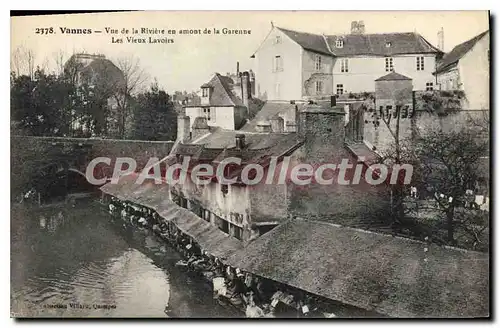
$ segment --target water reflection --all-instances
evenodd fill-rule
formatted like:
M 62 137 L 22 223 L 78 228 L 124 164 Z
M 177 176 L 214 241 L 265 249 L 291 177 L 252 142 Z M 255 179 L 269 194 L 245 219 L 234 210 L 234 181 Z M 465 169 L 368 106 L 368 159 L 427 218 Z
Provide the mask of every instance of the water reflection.
M 121 222 L 112 223 L 107 214 L 95 203 L 73 208 L 53 208 L 46 210 L 31 210 L 19 207 L 12 210 L 11 285 L 11 311 L 14 316 L 69 317 L 229 317 L 237 315 L 235 310 L 222 307 L 213 301 L 210 285 L 196 278 L 192 278 L 174 264 L 180 256 L 146 231 L 124 228 Z

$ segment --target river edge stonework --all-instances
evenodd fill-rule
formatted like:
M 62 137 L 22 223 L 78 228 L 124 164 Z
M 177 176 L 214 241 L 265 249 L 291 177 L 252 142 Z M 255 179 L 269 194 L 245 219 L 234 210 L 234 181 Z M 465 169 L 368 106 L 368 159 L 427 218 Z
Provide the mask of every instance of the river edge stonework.
M 300 219 L 292 219 L 260 237 L 264 241 L 259 244 L 259 239 L 245 243 L 227 235 L 187 208 L 187 204 L 180 201 L 178 205 L 166 197 L 168 188 L 164 186 L 156 187 L 150 184 L 138 185 L 134 183 L 134 176 L 121 178 L 121 183 L 115 185 L 109 184 L 102 187 L 106 199 L 112 199 L 109 210 L 121 217 L 141 225 L 149 225 L 181 249 L 188 260 L 183 265 L 200 263 L 201 271 L 210 267 L 208 277 L 224 278 L 219 282 L 214 279 L 214 293 L 234 302 L 243 309 L 250 308 L 250 312 L 257 316 L 275 316 L 275 306 L 281 302 L 285 309 L 280 309 L 290 316 L 290 312 L 299 317 L 315 316 L 326 317 L 376 317 L 382 315 L 392 316 L 395 312 L 389 304 L 371 296 L 378 293 L 377 289 L 343 289 L 343 294 L 323 287 L 321 282 L 326 280 L 341 281 L 350 275 L 344 284 L 352 284 L 352 279 L 360 283 L 365 279 L 381 279 L 380 284 L 387 292 L 396 295 L 401 292 L 401 284 L 412 283 L 407 279 L 397 283 L 398 276 L 394 276 L 388 286 L 385 270 L 394 270 L 390 253 L 392 247 L 393 257 L 401 260 L 400 266 L 415 266 L 415 258 L 420 260 L 424 267 L 416 272 L 416 281 L 406 287 L 425 292 L 426 297 L 408 295 L 404 303 L 399 302 L 398 316 L 408 317 L 441 315 L 439 308 L 426 306 L 427 296 L 436 293 L 435 298 L 442 290 L 428 290 L 428 286 L 442 284 L 451 292 L 461 295 L 464 289 L 471 288 L 470 296 L 463 300 L 463 304 L 454 303 L 464 316 L 464 309 L 473 305 L 481 307 L 484 299 L 476 299 L 474 295 L 483 294 L 476 289 L 486 292 L 488 285 L 481 282 L 488 273 L 485 254 L 424 243 L 405 238 L 391 236 L 355 229 L 347 229 L 340 226 Z M 332 264 L 348 268 L 341 274 L 329 269 L 316 273 L 314 279 L 297 280 L 296 275 L 288 275 L 294 270 L 311 272 L 318 262 L 310 259 L 310 253 L 301 248 L 307 246 L 317 250 L 326 234 L 330 236 L 335 235 L 343 240 L 331 250 L 323 244 Z M 364 267 L 377 265 L 379 272 L 353 271 L 348 249 L 359 247 L 364 248 L 372 242 L 385 254 L 383 258 L 359 257 Z M 284 238 L 292 240 L 291 247 L 298 249 L 294 254 L 297 262 L 276 262 L 274 258 L 279 243 Z M 269 283 L 256 293 L 244 283 L 252 284 L 252 277 Z M 324 234 L 315 238 L 303 237 L 294 241 L 294 233 L 310 235 L 315 233 L 316 228 Z M 449 270 L 450 266 L 455 268 L 457 276 L 443 280 L 442 270 Z M 292 249 L 282 249 L 281 258 L 285 259 Z M 260 298 L 257 307 L 254 297 L 260 293 L 266 296 Z M 400 258 L 401 253 L 415 254 L 411 257 Z M 344 255 L 329 253 L 336 248 L 336 252 L 346 251 Z M 232 289 L 228 294 L 225 284 L 229 284 Z M 439 258 L 448 257 L 444 264 Z M 469 267 L 470 263 L 475 263 L 474 267 Z M 481 275 L 475 274 L 479 268 Z M 252 275 L 248 279 L 245 274 Z M 453 286 L 451 280 L 458 285 Z M 304 311 L 299 310 L 304 305 Z

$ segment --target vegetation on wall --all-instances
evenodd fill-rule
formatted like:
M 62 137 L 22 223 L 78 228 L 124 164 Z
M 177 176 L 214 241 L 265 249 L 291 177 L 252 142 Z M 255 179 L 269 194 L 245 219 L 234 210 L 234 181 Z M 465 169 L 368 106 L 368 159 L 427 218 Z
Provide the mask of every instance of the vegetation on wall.
M 455 111 L 462 109 L 462 102 L 465 98 L 463 91 L 440 91 L 437 90 L 433 91 L 429 91 L 415 92 L 415 104 L 416 110 L 424 110 L 428 112 L 434 113 L 441 116 L 446 115 Z

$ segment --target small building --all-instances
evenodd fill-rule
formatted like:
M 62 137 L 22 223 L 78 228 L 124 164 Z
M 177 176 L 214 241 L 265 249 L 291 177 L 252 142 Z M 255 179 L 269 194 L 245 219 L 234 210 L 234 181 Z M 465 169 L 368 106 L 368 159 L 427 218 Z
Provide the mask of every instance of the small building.
M 375 80 L 375 107 L 379 112 L 380 116 L 387 116 L 392 113 L 393 114 L 399 109 L 405 112 L 402 116 L 406 117 L 413 108 L 413 82 L 411 78 L 395 72 L 392 72 Z
M 239 77 L 240 81 L 237 83 L 230 77 L 216 73 L 209 82 L 205 83 L 201 86 L 201 97 L 200 104 L 192 105 L 186 105 L 184 108 L 186 116 L 190 118 L 190 132 L 197 117 L 206 117 L 207 125 L 211 127 L 218 127 L 230 130 L 234 130 L 238 129 L 245 123 L 248 116 L 249 100 L 251 97 L 251 91 L 250 76 L 248 72 L 242 72 Z
M 472 110 L 486 110 L 490 108 L 489 99 L 490 69 L 490 35 L 488 30 L 471 39 L 454 47 L 451 52 L 447 53 L 438 64 L 435 74 L 440 89 L 450 91 L 460 90 L 464 92 L 465 96 L 465 100 L 462 105 L 463 109 Z

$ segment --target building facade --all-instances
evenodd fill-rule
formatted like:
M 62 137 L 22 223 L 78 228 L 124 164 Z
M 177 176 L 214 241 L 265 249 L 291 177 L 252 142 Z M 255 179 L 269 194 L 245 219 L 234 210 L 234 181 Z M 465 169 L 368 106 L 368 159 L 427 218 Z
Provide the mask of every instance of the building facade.
M 415 90 L 432 90 L 435 86 L 435 78 L 433 74 L 436 68 L 436 60 L 442 53 L 420 35 L 415 33 L 364 34 L 359 32 L 343 35 L 320 35 L 295 31 L 273 26 L 270 32 L 252 57 L 256 59 L 256 95 L 264 100 L 298 100 L 306 98 L 314 98 L 336 94 L 375 92 L 375 79 L 385 74 L 396 71 L 413 79 Z
M 239 81 L 235 81 L 229 76 L 223 76 L 218 73 L 215 74 L 210 81 L 201 86 L 201 97 L 200 104 L 190 105 L 183 106 L 185 114 L 190 120 L 190 130 L 192 130 L 196 117 L 202 117 L 206 118 L 208 126 L 232 130 L 238 129 L 245 123 L 248 116 L 249 99 L 251 98 L 251 90 L 250 75 L 247 71 L 239 74 Z
M 490 40 L 489 31 L 486 31 L 463 43 L 458 45 L 449 53 L 445 55 L 439 64 L 435 73 L 440 89 L 448 91 L 464 91 L 465 98 L 462 104 L 463 109 L 474 110 L 482 110 L 489 109 L 490 55 Z

